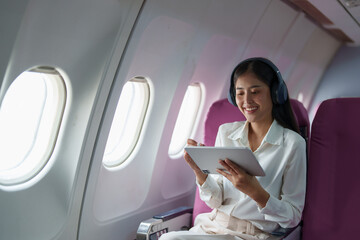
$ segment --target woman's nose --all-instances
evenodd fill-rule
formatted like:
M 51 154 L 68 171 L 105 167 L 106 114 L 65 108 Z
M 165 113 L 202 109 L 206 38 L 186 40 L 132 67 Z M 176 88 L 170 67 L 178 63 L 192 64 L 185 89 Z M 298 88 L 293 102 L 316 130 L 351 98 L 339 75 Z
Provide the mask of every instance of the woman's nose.
M 252 95 L 251 97 L 251 93 L 245 93 L 245 100 L 247 103 L 251 103 L 253 100 Z

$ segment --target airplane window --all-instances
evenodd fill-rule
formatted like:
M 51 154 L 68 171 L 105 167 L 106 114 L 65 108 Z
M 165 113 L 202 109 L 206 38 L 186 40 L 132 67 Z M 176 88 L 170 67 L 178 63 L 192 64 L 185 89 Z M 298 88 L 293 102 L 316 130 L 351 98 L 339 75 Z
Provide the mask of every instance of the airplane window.
M 298 95 L 297 100 L 301 102 L 303 102 L 304 98 L 304 96 L 302 92 L 301 91 Z
M 58 71 L 52 68 L 46 67 L 26 71 L 19 75 L 7 90 L 0 107 L 0 184 L 5 185 L 12 185 L 24 182 L 32 178 L 42 169 L 49 159 L 54 148 L 60 125 L 65 105 L 66 97 L 66 93 L 64 81 Z
M 194 83 L 189 85 L 185 94 L 175 125 L 169 148 L 168 153 L 171 158 L 179 158 L 183 153 L 183 148 L 185 147 L 187 139 L 192 137 L 195 132 L 198 122 L 197 120 L 200 115 L 201 111 L 201 107 L 203 102 L 204 96 L 203 86 L 199 83 Z
M 119 165 L 125 161 L 130 156 L 137 144 L 144 121 L 148 107 L 150 98 L 150 88 L 147 79 L 142 77 L 135 77 L 127 82 L 124 86 L 121 93 L 117 106 L 106 145 L 103 160 L 103 164 L 108 167 L 114 167 Z

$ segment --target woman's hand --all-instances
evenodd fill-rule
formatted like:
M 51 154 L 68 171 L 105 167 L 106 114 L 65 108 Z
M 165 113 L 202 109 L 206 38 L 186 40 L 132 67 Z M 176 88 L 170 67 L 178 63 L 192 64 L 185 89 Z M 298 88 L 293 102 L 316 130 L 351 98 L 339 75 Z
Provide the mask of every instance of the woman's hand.
M 197 180 L 200 185 L 204 185 L 203 184 L 206 180 L 207 176 L 208 175 L 202 172 L 202 171 L 192 159 L 189 154 L 185 151 L 184 152 L 184 158 L 185 160 L 192 169 L 194 172 L 196 176 Z M 188 145 L 191 146 L 198 146 L 198 144 L 195 140 L 191 139 L 188 139 L 187 142 Z M 200 144 L 200 146 L 204 146 L 204 144 Z
M 216 171 L 228 179 L 234 186 L 236 188 L 250 197 L 257 202 L 257 203 L 261 208 L 265 207 L 268 200 L 270 196 L 260 184 L 254 175 L 252 176 L 248 174 L 240 167 L 229 159 L 219 160 L 219 163 L 224 167 L 226 171 L 219 169 Z

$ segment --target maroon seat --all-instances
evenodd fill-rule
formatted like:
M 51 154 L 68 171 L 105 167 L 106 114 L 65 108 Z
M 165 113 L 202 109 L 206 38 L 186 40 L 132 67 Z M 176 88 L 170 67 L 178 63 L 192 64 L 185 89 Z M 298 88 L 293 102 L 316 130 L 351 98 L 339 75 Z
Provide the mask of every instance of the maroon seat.
M 204 129 L 204 144 L 207 146 L 214 146 L 216 137 L 218 130 L 219 126 L 223 124 L 238 121 L 245 121 L 246 119 L 239 109 L 233 105 L 229 103 L 228 99 L 222 99 L 213 103 L 209 109 L 205 120 Z
M 290 99 L 290 102 L 296 119 L 299 126 L 300 132 L 300 133 L 305 139 L 308 142 L 310 128 L 310 124 L 307 110 L 305 108 L 302 103 L 297 100 L 293 99 Z
M 246 120 L 244 116 L 237 107 L 229 103 L 227 99 L 221 99 L 221 100 L 214 102 L 209 109 L 205 122 L 204 129 L 204 144 L 208 146 L 214 146 L 217 133 L 218 129 L 221 124 L 226 123 L 237 121 L 244 121 Z M 291 99 L 291 104 L 296 118 L 300 127 L 302 134 L 306 140 L 309 135 L 309 120 L 307 112 L 302 103 L 296 100 Z M 197 188 L 195 198 L 193 214 L 193 221 L 198 214 L 211 211 L 211 209 L 200 199 L 198 190 Z
M 332 240 L 335 239 L 359 239 L 358 228 L 359 230 L 360 196 L 360 142 L 359 138 L 360 132 L 360 98 L 346 98 L 342 99 L 333 99 L 325 101 L 321 104 L 316 114 L 312 125 L 310 143 L 308 169 L 308 179 L 305 208 L 303 216 L 303 239 L 307 240 L 320 239 Z

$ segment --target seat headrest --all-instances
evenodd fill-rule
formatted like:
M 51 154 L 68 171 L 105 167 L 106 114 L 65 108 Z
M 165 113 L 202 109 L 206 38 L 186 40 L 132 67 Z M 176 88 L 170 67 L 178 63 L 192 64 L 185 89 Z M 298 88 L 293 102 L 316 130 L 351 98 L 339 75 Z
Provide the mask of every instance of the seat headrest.
M 309 136 L 310 126 L 310 123 L 308 113 L 307 111 L 301 102 L 295 99 L 290 99 L 290 103 L 292 107 L 294 114 L 300 129 L 301 134 L 306 140 Z
M 208 146 L 214 146 L 217 133 L 220 125 L 226 123 L 238 121 L 245 121 L 246 119 L 242 113 L 240 112 L 238 108 L 233 105 L 229 103 L 227 99 L 222 99 L 213 103 L 209 109 L 205 121 L 204 128 L 204 144 Z

